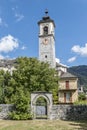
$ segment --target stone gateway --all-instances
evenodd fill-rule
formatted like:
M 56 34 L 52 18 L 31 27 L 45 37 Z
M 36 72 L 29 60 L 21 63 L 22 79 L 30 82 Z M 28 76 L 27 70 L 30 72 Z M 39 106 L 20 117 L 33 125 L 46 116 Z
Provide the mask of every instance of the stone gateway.
M 34 120 L 35 119 L 37 118 L 41 118 L 44 119 L 42 118 L 51 119 L 51 113 L 50 115 L 52 108 L 52 93 L 42 92 L 35 92 L 31 94 L 31 111 L 33 115 Z M 42 99 L 41 100 L 43 99 L 47 102 L 45 102 L 47 104 L 44 104 L 44 102 L 40 103 L 42 102 L 40 101 L 39 100 L 39 104 L 37 104 L 38 99 Z

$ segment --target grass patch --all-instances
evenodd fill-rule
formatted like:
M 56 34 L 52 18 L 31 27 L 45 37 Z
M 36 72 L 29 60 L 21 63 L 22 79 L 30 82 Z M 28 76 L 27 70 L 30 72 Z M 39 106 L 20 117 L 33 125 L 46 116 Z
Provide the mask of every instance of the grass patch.
M 87 122 L 74 122 L 68 121 L 54 120 L 36 120 L 22 121 L 12 121 L 4 120 L 0 120 L 0 130 L 87 130 Z

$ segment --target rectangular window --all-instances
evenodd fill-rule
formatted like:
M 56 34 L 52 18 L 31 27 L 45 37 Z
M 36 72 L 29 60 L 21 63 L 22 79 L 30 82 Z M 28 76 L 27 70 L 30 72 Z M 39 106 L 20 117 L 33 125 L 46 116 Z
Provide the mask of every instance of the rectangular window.
M 68 92 L 64 93 L 64 103 L 72 103 L 72 93 L 71 92 Z
M 69 89 L 69 81 L 66 81 L 66 89 Z
M 66 93 L 64 93 L 64 103 L 66 103 Z
M 47 58 L 47 55 L 45 55 L 45 58 Z

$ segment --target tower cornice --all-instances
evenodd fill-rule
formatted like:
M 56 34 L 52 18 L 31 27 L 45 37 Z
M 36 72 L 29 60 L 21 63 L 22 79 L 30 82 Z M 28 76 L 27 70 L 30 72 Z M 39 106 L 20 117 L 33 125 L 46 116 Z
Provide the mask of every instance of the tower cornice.
M 42 23 L 48 23 L 52 22 L 55 28 L 55 25 L 54 20 L 50 19 L 46 19 L 46 20 L 43 19 L 39 21 L 38 24 L 39 25 Z
M 39 35 L 39 39 L 40 37 L 44 38 L 52 36 L 54 39 L 55 41 L 55 38 L 53 34 L 50 34 L 46 35 Z

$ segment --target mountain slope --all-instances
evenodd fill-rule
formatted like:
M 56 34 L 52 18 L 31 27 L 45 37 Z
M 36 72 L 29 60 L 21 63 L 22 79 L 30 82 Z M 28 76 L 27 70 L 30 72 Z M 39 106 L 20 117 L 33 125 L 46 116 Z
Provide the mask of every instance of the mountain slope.
M 75 66 L 68 68 L 68 72 L 69 72 L 77 76 L 79 80 L 79 84 L 85 86 L 83 87 L 87 88 L 87 65 L 82 65 L 78 66 Z

